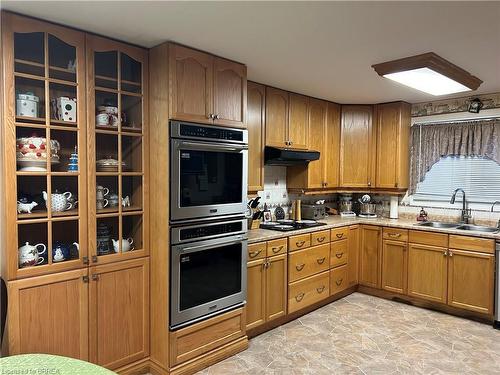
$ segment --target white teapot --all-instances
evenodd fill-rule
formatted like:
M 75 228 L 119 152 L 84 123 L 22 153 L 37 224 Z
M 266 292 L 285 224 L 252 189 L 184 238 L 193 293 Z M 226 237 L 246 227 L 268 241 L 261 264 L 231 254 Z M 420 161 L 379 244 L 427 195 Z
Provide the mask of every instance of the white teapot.
M 20 268 L 42 264 L 45 259 L 39 255 L 46 253 L 46 245 L 40 243 L 35 245 L 31 245 L 27 241 L 23 246 L 18 249 L 19 265 Z M 43 250 L 41 251 L 38 250 L 38 247 L 43 247 Z
M 128 252 L 126 251 L 134 250 L 134 247 L 132 246 L 133 242 L 134 242 L 132 238 L 128 237 L 130 238 L 124 239 L 123 238 L 121 242 L 122 246 L 122 252 Z M 117 253 L 119 252 L 119 244 L 120 242 L 118 240 L 112 239 L 114 251 Z

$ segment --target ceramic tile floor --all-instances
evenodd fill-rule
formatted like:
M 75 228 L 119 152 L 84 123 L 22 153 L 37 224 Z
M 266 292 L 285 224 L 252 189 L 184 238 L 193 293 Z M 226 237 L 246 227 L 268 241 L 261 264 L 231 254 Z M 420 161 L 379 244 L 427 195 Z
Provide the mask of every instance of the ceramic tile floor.
M 252 339 L 247 350 L 197 373 L 202 375 L 271 374 L 281 375 L 308 374 L 427 374 L 500 374 L 500 332 L 487 325 L 358 293 L 346 297 L 289 323 Z

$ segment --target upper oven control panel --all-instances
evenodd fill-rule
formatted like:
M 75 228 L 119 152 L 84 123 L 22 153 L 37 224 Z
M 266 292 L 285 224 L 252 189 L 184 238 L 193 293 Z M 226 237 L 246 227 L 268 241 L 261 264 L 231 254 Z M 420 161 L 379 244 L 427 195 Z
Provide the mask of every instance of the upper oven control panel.
M 181 138 L 196 139 L 208 141 L 216 141 L 236 143 L 242 143 L 246 144 L 248 140 L 247 130 L 221 127 L 198 124 L 175 121 L 171 121 L 171 136 L 174 138 Z

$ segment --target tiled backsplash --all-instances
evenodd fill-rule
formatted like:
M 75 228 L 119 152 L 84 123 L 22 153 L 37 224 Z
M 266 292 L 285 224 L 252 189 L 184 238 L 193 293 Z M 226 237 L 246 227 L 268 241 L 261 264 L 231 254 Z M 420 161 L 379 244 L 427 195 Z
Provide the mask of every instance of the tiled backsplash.
M 324 199 L 333 206 L 336 206 L 337 194 L 332 194 L 321 196 L 300 196 L 287 193 L 286 178 L 287 168 L 278 166 L 265 166 L 264 181 L 264 190 L 258 193 L 261 199 L 259 207 L 262 209 L 265 202 L 273 214 L 276 206 L 282 206 L 285 210 L 287 217 L 291 206 L 291 202 L 296 199 L 301 199 L 303 203 L 312 203 L 317 200 Z M 456 207 L 439 208 L 424 206 L 430 220 L 441 220 L 458 221 L 461 213 L 461 209 Z M 491 212 L 483 210 L 472 210 L 472 222 L 477 224 L 492 225 L 496 225 L 500 217 L 500 212 Z M 410 218 L 416 219 L 422 206 L 410 206 L 399 198 L 399 217 Z M 377 215 L 388 217 L 389 213 L 389 201 L 390 197 L 386 195 L 372 195 L 372 200 L 378 204 Z M 353 201 L 356 201 L 358 195 L 353 195 Z M 499 207 L 496 211 L 500 211 Z

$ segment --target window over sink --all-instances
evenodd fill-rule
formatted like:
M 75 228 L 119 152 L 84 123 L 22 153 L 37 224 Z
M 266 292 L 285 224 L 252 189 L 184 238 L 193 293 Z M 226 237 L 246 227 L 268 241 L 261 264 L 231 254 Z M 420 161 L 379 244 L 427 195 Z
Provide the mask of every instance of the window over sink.
M 463 188 L 466 194 L 466 199 L 468 203 L 479 204 L 486 209 L 493 202 L 500 199 L 500 165 L 494 161 L 485 157 L 469 156 L 449 156 L 441 158 L 437 163 L 436 162 L 426 174 L 424 180 L 417 184 L 416 193 L 410 197 L 413 204 L 430 205 L 444 203 L 448 205 L 453 191 L 457 188 Z M 462 202 L 462 195 L 457 193 L 457 198 L 455 204 Z

